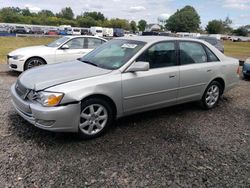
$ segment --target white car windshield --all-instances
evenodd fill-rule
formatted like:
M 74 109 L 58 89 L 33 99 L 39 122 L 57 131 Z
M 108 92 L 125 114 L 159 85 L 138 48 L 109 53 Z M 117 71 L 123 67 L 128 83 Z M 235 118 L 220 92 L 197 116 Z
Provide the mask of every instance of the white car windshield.
M 127 62 L 147 43 L 144 42 L 132 40 L 120 39 L 118 40 L 112 40 L 102 45 L 89 53 L 81 58 L 80 61 L 99 67 L 112 70 L 117 69 L 124 65 Z
M 61 38 L 60 38 L 52 42 L 45 46 L 50 47 L 58 47 L 68 40 L 70 39 L 67 37 L 63 37 Z

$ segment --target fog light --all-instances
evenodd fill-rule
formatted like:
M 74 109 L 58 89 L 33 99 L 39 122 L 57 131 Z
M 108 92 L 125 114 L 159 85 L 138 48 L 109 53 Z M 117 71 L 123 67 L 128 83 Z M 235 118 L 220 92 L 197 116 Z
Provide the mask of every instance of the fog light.
M 35 123 L 43 126 L 48 126 L 48 127 L 53 125 L 55 122 L 55 120 L 44 120 L 36 119 Z

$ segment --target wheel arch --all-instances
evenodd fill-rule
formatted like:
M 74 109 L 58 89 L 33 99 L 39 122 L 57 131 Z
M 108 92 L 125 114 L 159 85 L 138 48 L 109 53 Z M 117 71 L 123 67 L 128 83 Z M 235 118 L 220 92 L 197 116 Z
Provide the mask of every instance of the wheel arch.
M 225 89 L 225 82 L 223 78 L 219 77 L 218 77 L 214 79 L 210 82 L 210 83 L 214 81 L 216 81 L 220 83 L 222 87 L 222 91 L 221 94 L 223 94 Z
M 25 70 L 26 63 L 31 59 L 34 58 L 38 58 L 44 61 L 46 65 L 47 63 L 47 62 L 43 57 L 37 56 L 32 56 L 28 58 L 27 58 L 24 64 L 23 65 L 23 70 Z

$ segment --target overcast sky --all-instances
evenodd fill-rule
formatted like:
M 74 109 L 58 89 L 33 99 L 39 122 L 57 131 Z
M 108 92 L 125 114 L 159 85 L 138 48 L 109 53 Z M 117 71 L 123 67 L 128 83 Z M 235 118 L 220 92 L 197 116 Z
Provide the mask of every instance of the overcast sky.
M 36 12 L 43 9 L 48 9 L 54 12 L 59 12 L 63 8 L 67 6 L 71 7 L 76 15 L 78 15 L 85 11 L 99 11 L 103 13 L 106 17 L 111 18 L 115 17 L 128 19 L 129 20 L 136 20 L 145 19 L 149 23 L 157 23 L 158 18 L 161 17 L 165 18 L 174 13 L 178 9 L 182 8 L 186 5 L 190 5 L 194 7 L 198 12 L 201 18 L 202 26 L 205 27 L 208 21 L 214 19 L 225 19 L 228 15 L 233 21 L 234 27 L 250 24 L 250 0 L 181 0 L 155 0 L 157 1 L 149 0 L 39 0 L 0 0 L 0 7 L 12 6 L 17 7 L 23 8 L 27 7 L 32 11 Z

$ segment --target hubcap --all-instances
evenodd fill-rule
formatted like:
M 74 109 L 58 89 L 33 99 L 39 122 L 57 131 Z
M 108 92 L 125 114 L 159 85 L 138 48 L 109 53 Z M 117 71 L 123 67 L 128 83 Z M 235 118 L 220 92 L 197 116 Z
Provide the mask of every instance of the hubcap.
M 206 104 L 210 107 L 211 107 L 218 101 L 219 97 L 219 87 L 216 85 L 212 85 L 208 90 L 206 96 Z
M 99 104 L 93 104 L 88 106 L 81 112 L 80 119 L 80 123 L 79 127 L 82 132 L 88 135 L 94 135 L 98 133 L 104 128 L 106 124 L 108 119 L 108 115 L 107 111 L 105 107 Z
M 33 60 L 32 60 L 28 62 L 28 67 L 27 65 L 28 69 L 38 66 L 45 64 L 42 62 L 44 61 L 42 61 L 39 59 L 35 59 Z

